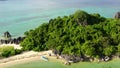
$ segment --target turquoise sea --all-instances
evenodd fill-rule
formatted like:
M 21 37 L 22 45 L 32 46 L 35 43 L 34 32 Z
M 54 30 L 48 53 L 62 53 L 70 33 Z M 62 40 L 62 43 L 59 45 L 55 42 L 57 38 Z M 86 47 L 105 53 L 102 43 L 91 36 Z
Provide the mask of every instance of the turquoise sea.
M 5 31 L 9 31 L 12 35 L 14 37 L 21 36 L 25 33 L 24 32 L 37 27 L 41 24 L 50 20 L 48 19 L 54 18 L 58 16 L 62 16 L 71 14 L 75 11 L 79 9 L 84 10 L 90 13 L 99 13 L 103 16 L 108 18 L 112 18 L 116 12 L 120 11 L 120 0 L 89 0 L 4 0 L 0 0 L 0 38 L 2 38 L 3 34 Z

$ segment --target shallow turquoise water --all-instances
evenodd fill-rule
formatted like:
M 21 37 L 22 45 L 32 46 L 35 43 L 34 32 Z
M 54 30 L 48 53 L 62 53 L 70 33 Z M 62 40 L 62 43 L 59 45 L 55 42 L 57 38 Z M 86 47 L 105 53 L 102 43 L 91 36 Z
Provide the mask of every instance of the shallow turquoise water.
M 42 23 L 47 22 L 50 20 L 48 19 L 54 18 L 58 16 L 62 16 L 71 14 L 75 11 L 79 9 L 84 10 L 90 13 L 99 13 L 103 16 L 108 17 L 110 18 L 114 16 L 115 12 L 119 11 L 120 10 L 119 5 L 120 7 L 120 1 L 118 0 L 114 1 L 110 0 L 102 0 L 98 1 L 88 0 L 71 0 L 67 1 L 55 0 L 7 0 L 5 1 L 0 1 L 0 37 L 4 35 L 2 34 L 6 31 L 9 31 L 14 37 L 23 35 L 24 32 L 37 27 Z

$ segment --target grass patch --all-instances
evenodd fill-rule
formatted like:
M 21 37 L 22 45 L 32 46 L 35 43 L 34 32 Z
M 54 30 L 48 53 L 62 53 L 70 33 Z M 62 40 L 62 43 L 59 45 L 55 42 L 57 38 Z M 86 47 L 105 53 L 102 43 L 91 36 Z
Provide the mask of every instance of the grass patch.
M 22 64 L 20 64 L 8 67 L 9 68 L 120 68 L 120 59 L 115 59 L 109 62 L 103 62 L 99 63 L 93 62 L 85 62 L 75 63 L 69 66 L 67 66 L 61 63 L 62 62 L 56 62 L 58 61 L 54 62 L 56 61 L 50 61 L 46 62 L 42 61 L 36 61 Z

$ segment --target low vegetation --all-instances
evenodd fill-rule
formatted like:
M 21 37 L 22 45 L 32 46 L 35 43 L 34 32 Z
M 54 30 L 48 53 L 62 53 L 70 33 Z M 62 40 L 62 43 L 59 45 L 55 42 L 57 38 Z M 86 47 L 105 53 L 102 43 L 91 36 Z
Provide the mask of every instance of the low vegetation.
M 49 23 L 45 23 L 40 26 L 37 28 L 33 30 L 31 30 L 27 32 L 25 32 L 26 37 L 24 40 L 21 44 L 21 45 L 23 48 L 23 50 L 31 50 L 40 51 L 47 50 L 51 49 L 56 51 L 54 52 L 57 52 L 57 54 L 62 55 L 74 56 L 83 57 L 97 58 L 99 59 L 107 56 L 109 57 L 116 56 L 120 56 L 120 20 L 118 19 L 111 19 L 99 16 L 101 15 L 99 14 L 90 14 L 84 11 L 77 10 L 74 14 L 73 14 L 69 16 L 59 17 L 50 20 Z
M 12 56 L 18 54 L 20 54 L 22 51 L 18 49 L 14 49 L 14 47 L 12 46 L 2 46 L 4 47 L 0 47 L 0 57 L 2 58 Z
M 113 60 L 109 62 L 96 63 L 94 62 L 88 63 L 90 62 L 76 63 L 69 66 L 66 66 L 64 65 L 60 62 L 58 60 L 58 63 L 56 59 L 56 61 L 52 61 L 46 62 L 38 60 L 36 61 L 28 62 L 27 64 L 27 62 L 22 64 L 18 64 L 7 67 L 5 68 L 120 68 L 120 63 L 119 65 L 120 61 L 119 59 L 114 59 L 116 60 Z

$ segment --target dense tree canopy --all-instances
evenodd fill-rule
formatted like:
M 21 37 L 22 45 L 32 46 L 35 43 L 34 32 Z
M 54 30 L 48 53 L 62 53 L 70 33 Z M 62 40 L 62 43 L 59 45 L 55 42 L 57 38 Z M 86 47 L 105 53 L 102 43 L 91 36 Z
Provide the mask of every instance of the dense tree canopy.
M 100 16 L 100 14 L 88 14 L 87 12 L 78 10 L 73 14 L 69 16 L 59 17 L 50 20 L 49 23 L 45 23 L 41 25 L 37 28 L 33 30 L 31 30 L 27 32 L 25 32 L 26 37 L 22 43 L 21 44 L 24 50 L 30 50 L 41 51 L 51 49 L 57 50 L 59 54 L 75 55 L 82 56 L 99 57 L 97 58 L 104 56 L 120 55 L 120 20 L 116 19 L 111 19 L 105 18 Z

